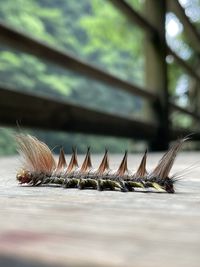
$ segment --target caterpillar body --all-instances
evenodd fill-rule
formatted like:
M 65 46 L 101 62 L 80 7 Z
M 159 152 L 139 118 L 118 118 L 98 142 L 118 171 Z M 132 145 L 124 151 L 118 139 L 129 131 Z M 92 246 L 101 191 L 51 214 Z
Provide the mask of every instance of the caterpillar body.
M 21 134 L 15 137 L 19 148 L 18 149 L 24 160 L 23 167 L 17 172 L 17 179 L 20 184 L 24 184 L 32 186 L 51 185 L 61 186 L 65 188 L 92 189 L 96 189 L 100 191 L 107 190 L 115 190 L 124 192 L 131 191 L 157 191 L 171 193 L 175 193 L 174 185 L 176 181 L 176 176 L 169 175 L 175 159 L 182 145 L 188 138 L 184 138 L 176 141 L 172 147 L 165 153 L 158 163 L 158 164 L 151 172 L 147 172 L 146 168 L 147 150 L 144 154 L 140 164 L 136 172 L 134 173 L 128 169 L 127 164 L 127 151 L 126 151 L 118 169 L 116 170 L 111 170 L 109 166 L 108 151 L 106 150 L 102 160 L 98 168 L 94 169 L 91 162 L 90 148 L 88 148 L 85 158 L 81 167 L 78 166 L 77 152 L 75 148 L 72 149 L 72 155 L 69 163 L 67 166 L 64 151 L 61 147 L 59 158 L 57 163 L 53 156 L 52 152 L 46 144 L 40 141 L 34 136 Z

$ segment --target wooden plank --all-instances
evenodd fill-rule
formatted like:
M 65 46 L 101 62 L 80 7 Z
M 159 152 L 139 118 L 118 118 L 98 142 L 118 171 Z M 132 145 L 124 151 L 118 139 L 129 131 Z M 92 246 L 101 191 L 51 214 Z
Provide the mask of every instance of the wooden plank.
M 25 52 L 33 55 L 41 59 L 46 60 L 70 70 L 77 72 L 85 76 L 115 87 L 115 89 L 122 89 L 128 92 L 141 97 L 154 101 L 158 97 L 145 88 L 141 88 L 133 83 L 130 83 L 104 71 L 91 64 L 89 64 L 73 56 L 68 53 L 55 48 L 31 37 L 0 22 L 0 32 L 1 38 L 0 42 Z
M 135 120 L 130 117 L 124 117 L 97 111 L 66 102 L 55 99 L 51 97 L 44 97 L 33 94 L 18 91 L 14 91 L 8 88 L 4 88 L 0 87 L 0 103 L 1 107 L 0 112 L 0 123 L 3 125 L 10 126 L 17 125 L 17 120 L 22 127 L 33 127 L 45 129 L 57 130 L 71 132 L 77 132 L 104 135 L 123 137 L 128 137 L 140 139 L 151 139 L 156 131 L 156 125 Z
M 78 132 L 91 134 L 125 137 L 133 138 L 143 140 L 151 140 L 156 133 L 157 129 L 156 125 L 135 120 L 131 118 L 123 117 L 96 111 L 65 102 L 49 98 L 18 91 L 14 91 L 13 89 L 5 88 L 0 88 L 0 103 L 1 107 L 0 112 L 0 124 L 6 126 L 16 126 L 18 122 L 23 127 L 34 127 L 49 130 L 55 130 L 71 132 Z M 171 139 L 174 139 L 192 133 L 187 130 L 181 129 L 177 131 L 172 130 Z M 200 133 L 195 133 L 195 139 L 200 140 Z M 184 110 L 174 105 L 175 110 L 177 108 L 179 111 L 184 112 Z
M 0 232 L 0 265 L 6 267 L 14 266 L 29 267 L 66 266 L 81 267 L 119 267 L 123 266 L 130 267 L 134 266 L 143 267 L 167 267 L 171 266 L 182 267 L 199 267 L 200 257 L 199 251 L 200 241 L 200 229 L 199 225 L 200 217 L 199 205 L 200 201 L 200 182 L 199 178 L 200 174 L 199 168 L 194 168 L 177 183 L 177 194 L 124 193 L 107 191 L 101 192 L 90 190 L 79 191 L 75 189 L 68 190 L 59 188 L 39 187 L 29 187 L 25 188 L 18 186 L 15 180 L 15 173 L 20 166 L 18 157 L 0 158 L 0 203 L 1 209 Z M 180 154 L 175 164 L 172 174 L 193 165 L 200 156 L 200 152 L 186 152 Z M 148 155 L 148 169 L 153 169 L 162 155 L 158 153 L 153 153 Z M 129 168 L 136 169 L 141 159 L 141 154 L 129 155 Z M 111 155 L 111 167 L 116 168 L 121 160 L 123 155 Z M 93 165 L 98 166 L 101 159 L 100 155 L 93 155 Z M 66 160 L 69 161 L 69 155 Z

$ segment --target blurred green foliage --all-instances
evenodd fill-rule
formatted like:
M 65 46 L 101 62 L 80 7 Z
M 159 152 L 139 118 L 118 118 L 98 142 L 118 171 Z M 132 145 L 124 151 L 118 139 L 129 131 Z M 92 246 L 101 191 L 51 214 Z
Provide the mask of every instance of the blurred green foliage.
M 74 55 L 114 74 L 121 78 L 143 85 L 143 64 L 142 47 L 140 44 L 142 40 L 142 35 L 140 31 L 126 20 L 123 15 L 114 8 L 108 1 L 90 0 L 79 1 L 75 0 L 66 1 L 62 0 L 53 1 L 47 0 L 9 0 L 1 2 L 0 19 L 5 23 L 31 36 L 59 49 L 69 52 Z M 58 67 L 27 54 L 8 48 L 10 47 L 0 46 L 0 82 L 20 89 L 44 95 L 50 95 L 64 100 L 71 101 L 89 107 L 109 112 L 132 116 L 139 112 L 142 108 L 142 104 L 140 100 L 130 95 L 81 76 Z M 59 144 L 64 144 L 66 152 L 70 152 L 70 148 L 72 144 L 76 144 L 80 152 L 85 151 L 87 145 L 91 145 L 94 152 L 102 152 L 105 146 L 109 148 L 114 152 L 121 151 L 127 148 L 133 148 L 133 142 L 112 138 L 86 136 L 78 134 L 50 133 L 39 131 L 32 132 L 53 147 Z M 7 142 L 13 137 L 7 133 L 11 132 L 7 129 L 0 129 L 0 137 L 1 143 L 0 147 L 1 153 L 9 154 L 15 151 L 14 141 Z M 132 0 L 130 1 L 136 8 L 141 9 L 141 6 L 138 0 Z
M 52 1 L 48 0 L 8 0 L 1 1 L 0 20 L 23 32 L 52 46 L 72 54 L 125 80 L 144 86 L 144 63 L 143 38 L 142 31 L 129 21 L 115 8 L 106 0 L 71 0 L 67 1 L 63 0 Z M 138 117 L 144 119 L 143 108 L 144 103 L 138 98 L 116 89 L 86 78 L 19 51 L 12 50 L 8 47 L 0 46 L 0 83 L 10 85 L 15 88 L 43 95 L 48 95 L 85 106 L 121 115 Z M 106 145 L 113 152 L 118 152 L 128 148 L 130 150 L 137 149 L 133 141 L 125 139 L 120 139 L 73 134 L 47 132 L 29 130 L 29 133 L 33 133 L 53 147 L 63 143 L 66 152 L 70 152 L 71 145 L 77 145 L 80 152 L 84 152 L 89 144 L 95 152 L 102 152 Z M 176 103 L 184 105 L 188 104 L 188 91 L 190 80 L 185 74 L 183 78 L 183 71 L 174 63 L 173 59 L 169 59 L 169 91 L 171 99 Z M 12 154 L 16 149 L 9 129 L 1 128 L 0 133 L 0 154 Z M 174 41 L 174 49 L 177 44 L 177 53 L 182 51 L 191 57 L 186 59 L 193 64 L 196 56 L 191 53 L 185 42 L 186 40 L 183 32 L 179 33 Z M 173 114 L 172 119 L 173 125 L 188 127 L 192 124 L 191 119 L 181 114 Z M 143 11 L 143 0 L 126 0 L 138 13 Z M 193 2 L 193 10 L 196 10 L 194 1 L 184 1 L 188 4 Z M 172 14 L 167 14 L 169 19 Z M 173 46 L 173 40 L 169 43 Z

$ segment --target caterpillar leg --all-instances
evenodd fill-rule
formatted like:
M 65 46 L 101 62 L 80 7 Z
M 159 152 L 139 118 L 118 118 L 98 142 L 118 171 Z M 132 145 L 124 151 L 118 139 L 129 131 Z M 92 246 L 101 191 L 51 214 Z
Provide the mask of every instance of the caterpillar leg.
M 78 187 L 80 190 L 85 189 L 97 189 L 98 185 L 97 187 L 97 181 L 93 179 L 89 179 L 85 178 L 87 179 L 82 178 L 84 179 L 79 179 L 78 186 Z
M 135 188 L 139 188 L 144 189 L 145 188 L 142 182 L 134 181 L 126 181 L 126 188 L 130 191 L 135 191 Z
M 103 184 L 103 180 L 101 179 L 100 178 L 97 182 L 97 190 L 99 191 L 103 191 L 104 189 Z
M 126 187 L 128 191 L 132 192 L 135 191 L 133 187 L 128 183 L 130 182 L 125 182 Z
M 78 186 L 79 179 L 75 178 L 65 178 L 64 180 L 63 187 L 66 188 L 77 188 Z
M 107 190 L 118 191 L 127 192 L 127 190 L 123 182 L 115 181 L 108 179 L 107 180 L 99 179 L 97 185 L 98 192 L 99 191 Z
M 120 190 L 121 188 L 121 192 L 126 192 L 130 191 L 128 187 L 127 189 L 126 182 L 122 180 L 120 180 L 119 183 L 121 187 Z M 133 189 L 132 191 L 134 191 Z

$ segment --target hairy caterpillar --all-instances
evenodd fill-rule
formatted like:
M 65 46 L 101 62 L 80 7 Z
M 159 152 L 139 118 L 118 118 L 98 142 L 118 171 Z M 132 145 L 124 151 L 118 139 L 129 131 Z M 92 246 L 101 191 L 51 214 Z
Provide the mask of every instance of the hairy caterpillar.
M 114 171 L 109 168 L 108 151 L 106 150 L 102 160 L 98 168 L 96 169 L 92 168 L 90 152 L 90 148 L 88 148 L 85 158 L 81 167 L 78 166 L 77 153 L 74 147 L 69 165 L 67 165 L 65 158 L 64 150 L 61 148 L 58 162 L 56 163 L 51 151 L 46 144 L 40 141 L 33 136 L 20 134 L 16 138 L 20 154 L 23 156 L 24 160 L 23 168 L 17 173 L 17 179 L 20 184 L 26 184 L 34 186 L 45 185 L 58 185 L 67 188 L 92 189 L 96 189 L 100 191 L 105 190 L 116 190 L 124 192 L 140 190 L 143 191 L 148 191 L 150 187 L 156 190 L 170 193 L 174 193 L 174 184 L 176 181 L 176 176 L 168 176 L 173 165 L 178 152 L 183 144 L 188 138 L 179 139 L 163 156 L 156 167 L 151 172 L 147 172 L 146 168 L 147 150 L 145 152 L 138 169 L 134 174 L 127 168 L 127 150 L 118 169 Z

